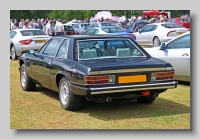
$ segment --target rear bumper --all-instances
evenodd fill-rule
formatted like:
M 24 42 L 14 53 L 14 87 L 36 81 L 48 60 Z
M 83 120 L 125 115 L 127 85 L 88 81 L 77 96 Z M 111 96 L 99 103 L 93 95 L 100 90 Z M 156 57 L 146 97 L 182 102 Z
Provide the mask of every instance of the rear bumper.
M 102 87 L 88 88 L 80 87 L 75 85 L 71 85 L 73 92 L 77 95 L 84 95 L 84 96 L 101 94 L 114 93 L 122 93 L 129 92 L 133 93 L 134 91 L 138 91 L 155 90 L 168 89 L 172 89 L 177 87 L 178 82 L 174 81 L 172 82 L 155 83 L 147 84 L 130 85 L 116 86 Z

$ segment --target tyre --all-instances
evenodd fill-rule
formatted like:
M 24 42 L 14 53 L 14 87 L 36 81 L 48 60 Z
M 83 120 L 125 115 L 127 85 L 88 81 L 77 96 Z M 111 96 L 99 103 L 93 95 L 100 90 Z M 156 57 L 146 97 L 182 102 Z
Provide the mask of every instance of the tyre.
M 149 103 L 153 103 L 155 101 L 156 97 L 152 96 L 142 96 L 140 97 L 136 100 L 140 103 L 149 104 Z
M 161 44 L 160 39 L 158 37 L 154 37 L 153 42 L 153 46 L 155 47 L 159 47 Z
M 12 45 L 10 51 L 10 57 L 12 60 L 16 60 L 17 58 L 15 47 Z
M 78 109 L 80 107 L 81 97 L 76 95 L 73 93 L 69 82 L 67 78 L 65 77 L 64 77 L 60 80 L 59 87 L 59 98 L 61 105 L 63 109 L 71 111 L 74 110 Z
M 20 80 L 21 86 L 24 91 L 31 91 L 35 90 L 36 86 L 36 85 L 32 80 L 27 73 L 26 67 L 25 64 L 21 64 L 23 65 L 20 67 Z

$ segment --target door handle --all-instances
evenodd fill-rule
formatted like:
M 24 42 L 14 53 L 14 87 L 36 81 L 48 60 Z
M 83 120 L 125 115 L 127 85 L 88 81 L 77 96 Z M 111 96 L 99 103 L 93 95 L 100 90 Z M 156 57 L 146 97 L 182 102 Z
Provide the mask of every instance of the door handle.
M 189 56 L 189 54 L 188 53 L 184 53 L 184 54 L 181 55 L 183 56 Z

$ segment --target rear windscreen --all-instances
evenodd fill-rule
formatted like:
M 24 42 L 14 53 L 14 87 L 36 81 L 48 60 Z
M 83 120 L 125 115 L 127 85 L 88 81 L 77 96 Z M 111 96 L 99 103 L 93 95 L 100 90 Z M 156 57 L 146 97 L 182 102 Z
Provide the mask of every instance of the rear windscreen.
M 162 24 L 160 25 L 166 28 L 183 28 L 183 27 L 177 24 Z
M 32 36 L 43 35 L 47 35 L 44 31 L 40 30 L 22 30 L 24 31 L 20 31 L 23 36 Z
M 65 30 L 70 31 L 74 31 L 74 29 L 70 26 L 64 26 Z

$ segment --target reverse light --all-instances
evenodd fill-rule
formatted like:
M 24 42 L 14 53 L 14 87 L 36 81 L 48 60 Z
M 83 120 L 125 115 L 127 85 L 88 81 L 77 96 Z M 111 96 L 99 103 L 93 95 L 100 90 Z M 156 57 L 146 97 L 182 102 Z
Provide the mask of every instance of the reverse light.
M 85 84 L 113 84 L 115 81 L 115 76 L 113 75 L 107 75 L 105 76 L 85 76 Z
M 20 44 L 29 44 L 34 40 L 22 40 L 18 42 L 22 43 Z
M 170 71 L 172 72 L 160 72 L 152 73 L 151 77 L 151 81 L 155 81 L 166 80 L 170 80 L 174 79 L 174 71 Z

